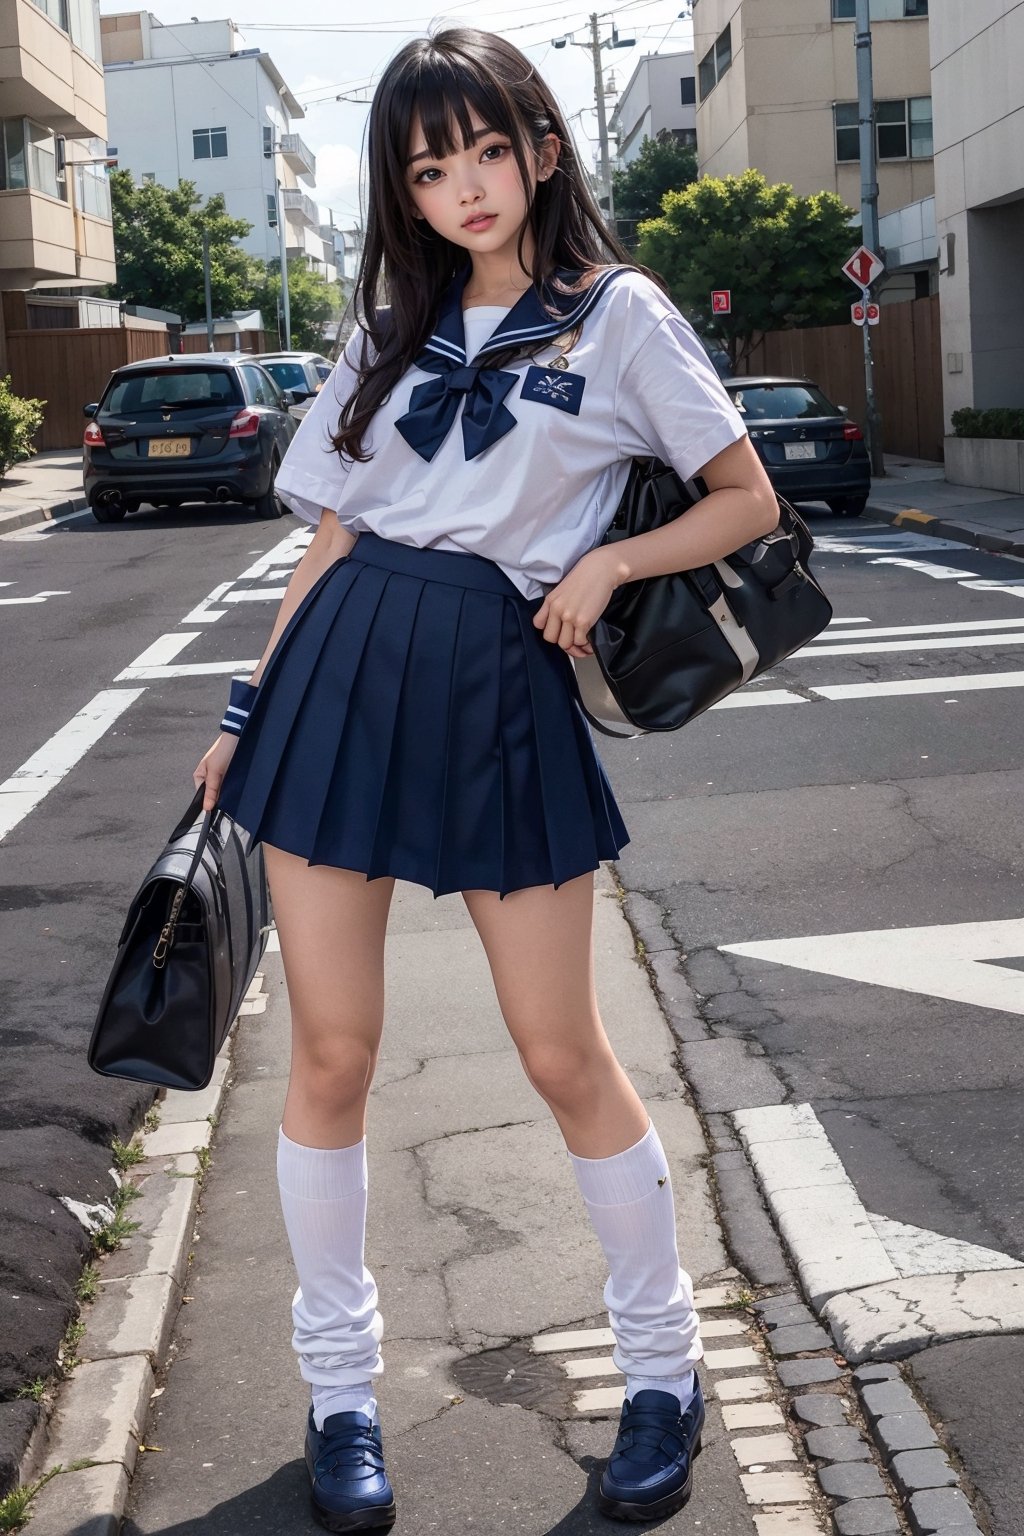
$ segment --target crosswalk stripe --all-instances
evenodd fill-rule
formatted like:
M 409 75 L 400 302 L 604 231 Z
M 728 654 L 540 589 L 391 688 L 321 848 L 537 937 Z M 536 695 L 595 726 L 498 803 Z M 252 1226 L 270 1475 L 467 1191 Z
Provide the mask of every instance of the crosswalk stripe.
M 571 1359 L 565 1362 L 563 1367 L 569 1379 L 576 1379 L 599 1376 L 612 1376 L 622 1374 L 611 1356 L 606 1357 L 591 1357 L 579 1359 Z
M 577 1393 L 574 1399 L 574 1408 L 581 1413 L 607 1410 L 622 1407 L 625 1391 L 624 1384 L 615 1387 L 584 1390 Z
M 535 1336 L 530 1343 L 534 1353 L 552 1353 L 570 1350 L 614 1345 L 615 1338 L 611 1328 L 595 1328 L 574 1330 Z
M 1013 618 L 974 619 L 966 621 L 945 622 L 872 628 L 867 636 L 864 631 L 851 631 L 848 635 L 838 631 L 834 621 L 817 639 L 840 640 L 847 639 L 861 641 L 865 639 L 887 638 L 923 634 L 959 634 L 990 630 L 1019 630 L 1023 625 L 1019 615 Z

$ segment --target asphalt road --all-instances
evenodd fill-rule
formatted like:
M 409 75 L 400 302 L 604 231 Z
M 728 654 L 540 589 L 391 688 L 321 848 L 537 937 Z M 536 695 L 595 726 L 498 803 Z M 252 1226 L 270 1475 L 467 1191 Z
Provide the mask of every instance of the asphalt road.
M 835 606 L 836 622 L 821 642 L 754 686 L 747 707 L 712 711 L 678 736 L 602 748 L 633 839 L 619 866 L 625 885 L 653 901 L 714 1035 L 754 1043 L 750 1075 L 695 1086 L 707 1109 L 741 1108 L 781 1100 L 812 1105 L 869 1213 L 1024 1260 L 1024 1076 L 1020 1044 L 1022 993 L 1011 979 L 1024 968 L 1024 771 L 1024 650 L 1024 564 L 871 524 L 869 517 L 849 525 L 816 518 L 817 570 Z M 947 1422 L 967 1468 L 989 1503 L 997 1536 L 1018 1536 L 1024 1517 L 1018 1356 L 990 1342 L 930 1349 L 917 1374 L 921 1389 Z M 723 946 L 754 946 L 758 955 L 725 952 Z M 876 940 L 834 938 L 890 930 Z M 845 698 L 815 691 L 847 687 Z
M 619 864 L 625 885 L 654 899 L 715 1033 L 756 1043 L 781 1084 L 775 1097 L 812 1105 L 871 1213 L 1024 1259 L 1024 1156 L 1019 1019 L 1006 1008 L 1006 978 L 1024 965 L 998 925 L 1021 921 L 1024 565 L 872 524 L 821 518 L 819 567 L 840 621 L 824 641 L 751 689 L 745 707 L 715 710 L 677 737 L 601 746 L 634 839 Z M 294 521 L 267 524 L 227 508 L 146 514 L 103 528 L 85 516 L 55 530 L 0 539 L 0 624 L 6 664 L 1 678 L 0 811 L 10 826 L 0 842 L 0 1278 L 0 1440 L 22 1430 L 28 1405 L 5 1402 L 22 1381 L 46 1374 L 68 1317 L 84 1236 L 61 1196 L 88 1203 L 110 1194 L 108 1142 L 137 1118 L 145 1095 L 90 1075 L 83 1052 L 127 899 L 190 795 L 190 771 L 214 731 L 230 673 L 255 660 L 299 548 Z M 992 1510 L 996 1536 L 1020 1536 L 1020 1421 L 1015 1358 L 1000 1350 L 941 1345 L 918 1375 Z M 828 936 L 915 929 L 903 950 L 868 942 L 870 980 L 847 978 L 850 946 L 826 944 Z M 811 935 L 822 941 L 795 966 L 792 947 L 769 958 L 723 952 L 722 946 L 785 943 Z M 928 992 L 937 961 L 962 958 L 945 996 Z M 987 1433 L 979 1438 L 973 1405 L 986 1405 Z M 259 559 L 287 539 L 276 563 Z

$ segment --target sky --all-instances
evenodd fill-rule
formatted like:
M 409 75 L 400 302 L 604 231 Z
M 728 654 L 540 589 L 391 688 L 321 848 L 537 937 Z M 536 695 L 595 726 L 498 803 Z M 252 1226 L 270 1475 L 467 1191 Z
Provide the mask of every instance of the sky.
M 523 50 L 551 85 L 567 114 L 584 164 L 593 165 L 598 148 L 592 59 L 588 48 L 553 48 L 552 40 L 569 34 L 578 42 L 590 41 L 589 11 L 566 0 L 528 0 L 513 6 L 506 0 L 463 0 L 442 11 L 417 10 L 416 0 L 375 0 L 369 5 L 347 0 L 327 7 L 319 0 L 229 0 L 237 10 L 230 13 L 223 0 L 151 0 L 154 16 L 165 25 L 230 16 L 245 36 L 245 46 L 258 47 L 269 53 L 307 114 L 293 125 L 317 156 L 316 199 L 344 227 L 358 221 L 360 155 L 368 107 L 365 103 L 334 100 L 343 92 L 367 97 L 390 56 L 408 39 L 449 24 L 463 23 L 501 33 Z M 621 91 L 643 54 L 676 52 L 692 47 L 692 22 L 678 19 L 684 0 L 619 0 L 600 12 L 602 38 L 609 38 L 613 22 L 621 39 L 636 38 L 635 46 L 603 50 L 604 71 Z M 103 15 L 131 9 L 125 0 L 100 0 Z M 607 98 L 609 119 L 616 99 Z

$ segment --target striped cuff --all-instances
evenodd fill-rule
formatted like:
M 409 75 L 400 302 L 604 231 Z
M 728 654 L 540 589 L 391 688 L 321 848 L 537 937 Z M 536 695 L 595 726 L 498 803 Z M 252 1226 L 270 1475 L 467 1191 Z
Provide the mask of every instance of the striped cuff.
M 258 687 L 235 677 L 231 680 L 229 702 L 220 725 L 221 732 L 239 736 L 247 720 L 258 691 Z

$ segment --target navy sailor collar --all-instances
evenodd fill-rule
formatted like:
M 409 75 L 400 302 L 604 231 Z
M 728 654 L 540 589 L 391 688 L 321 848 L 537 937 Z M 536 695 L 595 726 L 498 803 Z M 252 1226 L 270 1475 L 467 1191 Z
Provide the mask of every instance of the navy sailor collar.
M 510 347 L 525 348 L 556 337 L 580 324 L 598 303 L 606 287 L 622 271 L 621 267 L 612 268 L 599 274 L 585 291 L 569 294 L 561 292 L 549 281 L 543 286 L 547 309 L 534 287 L 527 288 L 472 359 L 467 358 L 462 303 L 463 291 L 471 269 L 467 266 L 456 275 L 442 299 L 436 326 L 423 350 L 462 365 Z M 562 269 L 555 275 L 569 282 L 575 275 Z

